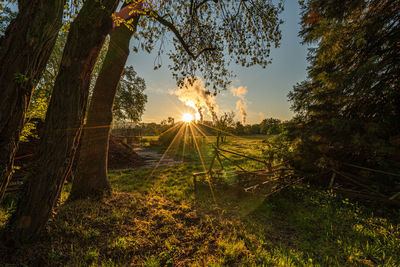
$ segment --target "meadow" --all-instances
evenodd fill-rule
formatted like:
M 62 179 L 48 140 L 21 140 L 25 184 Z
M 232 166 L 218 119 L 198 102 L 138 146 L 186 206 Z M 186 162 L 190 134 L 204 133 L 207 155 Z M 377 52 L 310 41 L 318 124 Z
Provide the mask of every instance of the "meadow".
M 181 164 L 166 168 L 113 170 L 109 174 L 114 194 L 102 201 L 85 200 L 73 202 L 65 202 L 71 186 L 66 186 L 62 194 L 61 202 L 38 243 L 24 246 L 8 255 L 1 255 L 0 265 L 14 264 L 18 266 L 62 265 L 69 266 L 242 266 L 398 266 L 400 262 L 400 228 L 398 212 L 390 213 L 380 207 L 363 205 L 337 195 L 329 191 L 302 183 L 295 184 L 267 197 L 245 192 L 233 183 L 235 168 L 228 160 L 223 160 L 225 171 L 213 180 L 200 180 L 195 190 L 192 173 L 202 171 L 214 154 L 210 143 L 204 143 L 201 147 L 202 160 L 196 150 L 187 147 L 186 158 Z M 263 146 L 261 137 L 229 137 L 222 147 L 258 157 L 255 147 Z M 0 226 L 4 225 L 14 204 L 14 196 L 10 194 L 2 203 L 0 218 Z M 257 167 L 239 157 L 230 157 L 233 161 L 246 168 Z M 182 157 L 178 150 L 169 149 L 170 157 Z M 149 146 L 152 149 L 163 149 Z

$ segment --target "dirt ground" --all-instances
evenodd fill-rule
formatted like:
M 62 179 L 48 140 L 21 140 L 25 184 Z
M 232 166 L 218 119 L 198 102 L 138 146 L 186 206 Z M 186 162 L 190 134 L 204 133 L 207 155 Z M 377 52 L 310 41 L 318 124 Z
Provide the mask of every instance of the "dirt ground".
M 108 169 L 112 170 L 117 169 L 124 169 L 137 167 L 145 165 L 145 160 L 135 152 L 133 147 L 124 143 L 121 139 L 118 138 L 111 135 L 109 144 L 108 165 Z
M 122 142 L 122 140 L 116 137 L 112 136 L 110 138 L 108 160 L 108 169 L 113 170 L 118 169 L 122 169 L 133 168 L 145 165 L 145 160 L 135 152 L 133 147 Z M 22 167 L 28 165 L 39 145 L 40 141 L 37 139 L 32 138 L 27 142 L 21 142 L 15 158 L 15 166 L 21 167 L 16 170 L 14 176 L 16 180 L 21 179 L 26 173 L 26 168 L 22 168 Z
M 166 154 L 163 154 L 157 151 L 155 151 L 145 147 L 135 147 L 134 150 L 144 161 L 144 165 L 141 167 L 143 168 L 167 167 L 173 166 L 178 164 L 182 164 L 184 162 L 177 160 L 173 159 L 173 158 Z

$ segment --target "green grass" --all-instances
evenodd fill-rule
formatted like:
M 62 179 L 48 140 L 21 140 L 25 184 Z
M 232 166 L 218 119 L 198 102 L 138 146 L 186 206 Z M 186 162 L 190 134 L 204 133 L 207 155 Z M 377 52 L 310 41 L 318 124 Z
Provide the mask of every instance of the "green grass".
M 79 201 L 72 203 L 64 203 L 58 208 L 56 217 L 48 223 L 47 230 L 38 242 L 7 253 L 0 251 L 0 265 L 7 263 L 24 266 L 124 266 L 128 265 L 151 266 L 361 266 L 400 266 L 400 234 L 399 213 L 379 207 L 365 206 L 320 189 L 301 184 L 288 188 L 267 198 L 244 192 L 231 185 L 234 168 L 224 161 L 227 169 L 224 175 L 210 187 L 207 181 L 200 182 L 196 191 L 193 187 L 192 173 L 203 169 L 198 156 L 194 151 L 186 151 L 190 162 L 167 168 L 152 170 L 118 170 L 110 172 L 110 180 L 114 191 L 113 195 L 101 201 Z M 260 147 L 262 138 L 247 139 L 229 138 L 224 147 L 255 156 L 260 156 L 255 148 Z M 2 204 L 0 211 L 0 224 L 4 225 L 13 199 L 10 195 Z M 201 149 L 206 166 L 212 155 L 210 146 L 204 145 Z M 248 168 L 255 167 L 238 157 L 231 158 Z M 69 190 L 68 186 L 63 193 L 62 199 L 66 199 Z

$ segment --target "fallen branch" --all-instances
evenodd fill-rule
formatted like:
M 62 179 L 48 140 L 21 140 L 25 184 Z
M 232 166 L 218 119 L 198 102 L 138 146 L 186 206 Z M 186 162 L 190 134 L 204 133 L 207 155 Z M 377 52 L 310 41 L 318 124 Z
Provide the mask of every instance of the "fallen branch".
M 250 157 L 250 156 L 245 155 L 235 152 L 227 150 L 220 148 L 216 148 L 215 146 L 215 149 L 228 153 L 236 155 L 242 157 L 258 162 L 262 163 L 266 165 L 267 165 L 267 162 L 264 160 L 262 160 Z
M 350 177 L 348 176 L 350 175 L 346 175 L 333 169 L 332 170 L 333 172 L 350 181 L 372 192 L 382 197 L 386 197 L 383 194 L 375 190 L 369 186 L 366 185 Z
M 369 168 L 356 165 L 355 164 L 343 163 L 345 165 L 361 169 L 370 171 L 383 174 L 399 177 L 400 177 L 400 174 L 393 173 L 379 170 L 377 170 Z
M 375 196 L 370 194 L 365 194 L 351 190 L 343 189 L 339 188 L 335 188 L 334 191 L 339 193 L 345 195 L 356 198 L 378 202 L 379 202 L 392 205 L 400 206 L 400 201 L 397 200 L 379 196 Z

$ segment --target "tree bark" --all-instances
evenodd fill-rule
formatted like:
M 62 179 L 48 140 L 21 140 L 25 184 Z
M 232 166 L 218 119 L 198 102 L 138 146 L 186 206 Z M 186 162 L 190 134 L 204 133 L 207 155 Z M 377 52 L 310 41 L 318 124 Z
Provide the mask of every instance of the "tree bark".
M 81 140 L 81 146 L 76 170 L 74 172 L 74 179 L 69 200 L 73 200 L 85 198 L 102 198 L 105 194 L 109 194 L 111 190 L 107 174 L 107 169 L 109 138 L 112 120 L 112 114 L 115 97 L 123 70 L 129 54 L 129 45 L 133 32 L 124 25 L 122 23 L 116 30 L 111 33 L 110 44 L 103 65 L 96 82 L 93 92 L 86 123 Z M 135 29 L 138 22 L 139 16 L 135 16 L 132 27 Z
M 119 0 L 86 0 L 77 17 L 71 25 L 60 66 L 59 72 L 56 79 L 50 103 L 47 111 L 45 125 L 39 148 L 32 162 L 22 196 L 18 203 L 16 211 L 12 216 L 8 225 L 12 232 L 12 238 L 17 242 L 24 242 L 36 237 L 49 218 L 62 189 L 65 179 L 71 171 L 71 167 L 82 128 L 87 103 L 90 81 L 92 72 L 105 38 L 112 26 L 111 15 L 115 10 Z
M 3 196 L 6 188 L 11 177 L 14 159 L 17 148 L 20 133 L 24 124 L 25 114 L 29 105 L 33 89 L 39 80 L 49 58 L 55 44 L 56 38 L 62 24 L 62 17 L 65 0 L 48 1 L 46 0 L 32 0 L 30 1 L 19 1 L 19 11 L 17 17 L 11 22 L 6 31 L 4 36 L 0 37 L 0 152 L 0 201 Z

